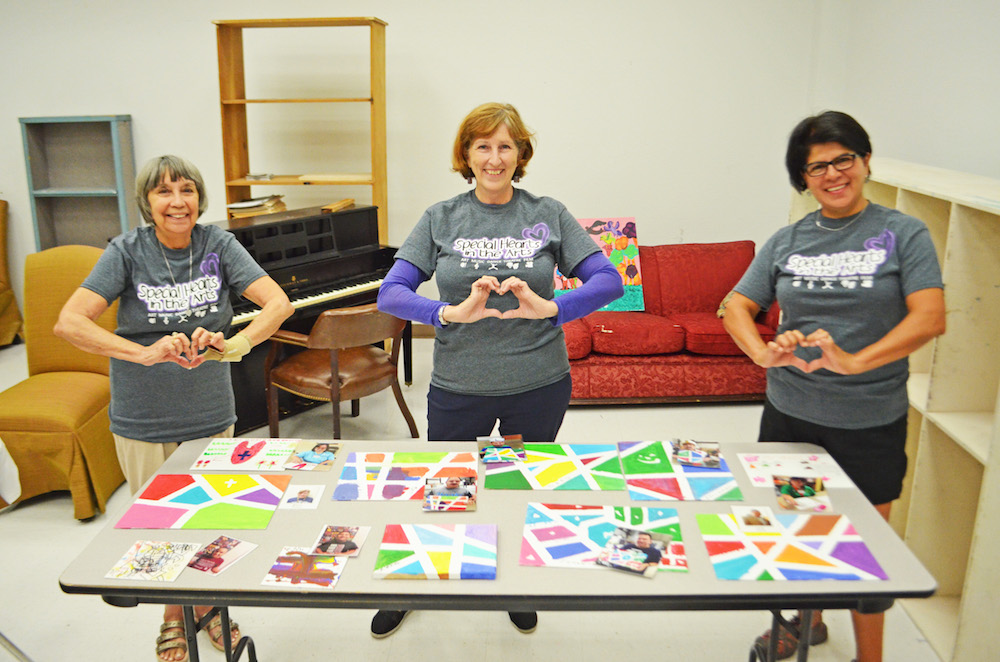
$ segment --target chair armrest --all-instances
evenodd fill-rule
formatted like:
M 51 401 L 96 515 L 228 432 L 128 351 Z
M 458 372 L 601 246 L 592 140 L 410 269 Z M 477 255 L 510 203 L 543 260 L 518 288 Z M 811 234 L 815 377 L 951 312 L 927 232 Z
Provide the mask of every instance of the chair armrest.
M 282 329 L 278 329 L 270 338 L 271 341 L 304 347 L 307 347 L 308 335 L 301 333 Z

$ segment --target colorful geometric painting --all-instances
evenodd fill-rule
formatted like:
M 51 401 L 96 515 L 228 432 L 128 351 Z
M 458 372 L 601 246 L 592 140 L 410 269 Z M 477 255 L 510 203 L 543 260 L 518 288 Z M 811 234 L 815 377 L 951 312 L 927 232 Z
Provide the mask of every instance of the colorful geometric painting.
M 179 542 L 137 541 L 131 547 L 105 576 L 111 579 L 121 579 L 171 582 L 175 580 L 201 546 L 197 543 Z
M 644 311 L 644 304 L 638 243 L 634 218 L 610 218 L 608 219 L 578 219 L 578 221 L 601 249 L 621 275 L 624 288 L 624 295 L 599 310 L 630 311 Z M 555 272 L 555 296 L 559 296 L 580 286 L 581 280 L 563 275 L 557 268 Z
M 653 507 L 623 507 L 528 503 L 520 555 L 520 565 L 583 568 L 597 568 L 596 562 L 611 536 L 623 525 L 671 537 L 671 542 L 662 554 L 659 570 L 687 572 L 687 562 L 677 509 Z
M 497 567 L 497 526 L 489 524 L 447 524 L 435 525 L 413 524 L 391 524 L 386 527 L 375 565 L 374 577 L 384 579 L 495 579 Z
M 295 449 L 299 439 L 271 439 L 213 438 L 193 464 L 191 470 L 203 471 L 208 470 L 241 471 L 282 471 L 286 460 Z
M 774 475 L 817 477 L 822 479 L 826 487 L 850 487 L 854 484 L 831 456 L 806 453 L 739 453 L 738 457 L 753 486 L 768 487 L 772 485 Z
M 481 458 L 484 463 L 510 462 L 524 459 L 523 450 L 519 453 L 515 449 L 508 447 L 485 448 L 481 453 Z
M 335 587 L 347 561 L 331 554 L 312 554 L 308 548 L 292 547 L 284 547 L 262 582 L 266 586 L 293 586 L 299 589 L 312 589 L 331 590 Z
M 208 474 L 182 475 L 158 474 L 114 527 L 121 529 L 135 528 L 158 529 L 265 529 L 292 477 L 285 475 L 226 474 Z
M 436 453 L 432 452 L 375 452 L 353 453 L 348 455 L 333 496 L 334 500 L 344 501 L 363 500 L 422 500 L 426 478 L 451 476 L 468 477 L 477 477 L 477 457 L 475 453 L 467 452 Z
M 625 482 L 618 459 L 617 447 L 613 444 L 578 444 L 524 443 L 525 457 L 523 461 L 485 464 L 485 487 L 489 489 L 550 490 L 624 490 Z
M 672 449 L 671 444 L 657 441 L 641 442 L 619 442 L 618 447 L 622 467 L 632 500 L 691 500 L 714 501 L 742 500 L 743 496 L 724 458 L 718 468 L 681 465 L 672 459 Z
M 697 522 L 718 579 L 761 581 L 786 580 L 884 580 L 888 577 L 847 518 L 841 515 L 778 514 L 774 532 L 752 532 L 742 528 L 732 514 L 697 514 Z

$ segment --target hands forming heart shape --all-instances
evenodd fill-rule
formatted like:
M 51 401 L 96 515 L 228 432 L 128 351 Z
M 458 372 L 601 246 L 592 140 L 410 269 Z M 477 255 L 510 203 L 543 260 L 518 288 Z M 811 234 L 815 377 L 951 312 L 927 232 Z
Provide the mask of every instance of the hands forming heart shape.
M 853 360 L 854 355 L 840 348 L 829 333 L 823 329 L 819 329 L 807 335 L 796 328 L 780 334 L 767 344 L 758 364 L 765 367 L 791 366 L 808 373 L 822 369 L 841 374 L 851 374 L 857 370 Z M 807 361 L 793 354 L 798 346 L 807 347 L 818 347 L 822 353 L 820 357 L 811 361 Z
M 445 320 L 450 323 L 472 323 L 488 317 L 504 319 L 545 319 L 558 315 L 558 308 L 554 302 L 543 298 L 536 294 L 525 281 L 515 276 L 509 277 L 501 283 L 495 276 L 482 276 L 473 283 L 469 296 L 459 304 L 446 306 L 444 312 Z M 503 312 L 486 306 L 489 295 L 494 292 L 501 296 L 511 293 L 518 299 L 519 304 L 517 308 Z
M 199 326 L 189 337 L 185 333 L 177 332 L 164 336 L 146 348 L 146 354 L 139 363 L 149 366 L 157 363 L 172 362 L 191 370 L 205 362 L 205 350 L 212 346 L 221 351 L 225 349 L 225 338 L 223 332 L 211 332 Z

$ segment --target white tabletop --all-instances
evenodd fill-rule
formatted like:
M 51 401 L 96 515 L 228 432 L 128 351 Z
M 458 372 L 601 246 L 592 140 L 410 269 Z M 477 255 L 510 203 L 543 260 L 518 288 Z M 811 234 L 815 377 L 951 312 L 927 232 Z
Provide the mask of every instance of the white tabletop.
M 378 451 L 477 451 L 474 442 L 344 441 L 330 472 L 291 472 L 290 493 L 297 484 L 327 484 L 317 509 L 277 509 L 266 530 L 154 530 L 113 528 L 125 509 L 110 514 L 108 524 L 60 576 L 64 592 L 102 595 L 110 603 L 128 607 L 139 602 L 233 606 L 291 606 L 402 609 L 586 610 L 840 608 L 881 611 L 899 597 L 927 597 L 936 590 L 936 582 L 855 487 L 828 489 L 836 513 L 846 515 L 890 578 L 883 581 L 746 581 L 717 579 L 694 517 L 699 513 L 730 513 L 733 505 L 773 505 L 776 499 L 770 487 L 752 487 L 737 458 L 737 453 L 822 453 L 817 447 L 805 444 L 721 444 L 722 451 L 744 495 L 744 501 L 630 501 L 628 491 L 547 491 L 482 489 L 482 464 L 476 512 L 436 513 L 422 511 L 420 501 L 333 501 L 332 495 L 348 453 Z M 689 569 L 687 573 L 661 572 L 653 579 L 607 570 L 521 566 L 519 561 L 526 506 L 530 502 L 675 508 L 678 512 Z M 373 569 L 385 524 L 444 523 L 498 524 L 497 580 L 386 580 L 373 578 Z M 105 579 L 107 572 L 138 539 L 207 544 L 222 534 L 255 543 L 259 547 L 219 575 L 186 570 L 173 582 Z M 372 527 L 358 557 L 349 559 L 335 590 L 325 592 L 260 585 L 283 546 L 311 546 L 325 525 L 362 525 Z M 159 473 L 187 473 L 205 444 L 186 443 L 166 462 Z

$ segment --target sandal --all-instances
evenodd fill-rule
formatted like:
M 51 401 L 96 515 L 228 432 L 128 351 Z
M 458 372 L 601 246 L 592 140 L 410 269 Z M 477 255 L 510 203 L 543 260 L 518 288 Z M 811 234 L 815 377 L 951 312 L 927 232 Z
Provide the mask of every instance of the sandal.
M 781 626 L 775 660 L 781 660 L 792 657 L 797 652 L 799 641 L 797 636 L 785 628 Z M 828 638 L 828 630 L 826 624 L 821 621 L 811 627 L 809 641 L 810 646 L 824 643 Z M 772 630 L 769 630 L 755 640 L 755 645 L 762 647 L 762 650 L 767 651 Z M 800 616 L 795 616 L 788 622 L 798 631 L 801 625 Z
M 223 630 L 221 619 L 221 615 L 217 614 L 211 620 L 205 629 L 208 634 L 213 647 L 220 651 L 225 651 L 224 643 L 222 642 Z M 240 638 L 239 624 L 234 621 L 230 621 L 230 631 L 233 641 L 230 648 L 234 650 L 241 637 Z
M 189 657 L 184 621 L 164 621 L 160 627 L 160 634 L 156 640 L 156 648 L 157 660 L 160 662 L 166 662 L 159 654 L 175 648 L 183 648 L 185 655 L 176 662 L 188 662 Z M 180 631 L 178 632 L 167 632 L 171 630 Z

